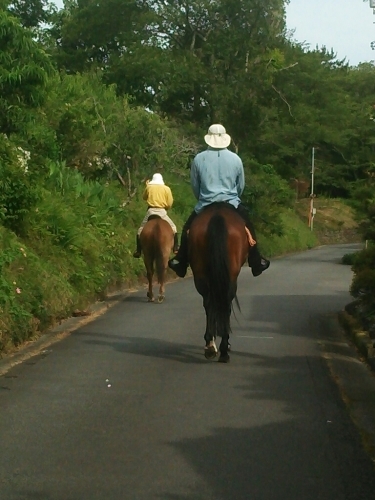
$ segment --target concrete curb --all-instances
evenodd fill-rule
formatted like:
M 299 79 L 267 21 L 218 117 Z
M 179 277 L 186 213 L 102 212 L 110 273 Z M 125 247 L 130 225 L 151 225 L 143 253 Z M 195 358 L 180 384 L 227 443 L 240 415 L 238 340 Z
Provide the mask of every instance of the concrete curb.
M 355 317 L 350 314 L 345 310 L 340 312 L 338 318 L 340 324 L 356 347 L 357 347 L 362 356 L 364 356 L 366 360 L 372 369 L 375 369 L 375 351 L 374 342 L 371 338 L 368 332 L 363 330 L 360 324 Z

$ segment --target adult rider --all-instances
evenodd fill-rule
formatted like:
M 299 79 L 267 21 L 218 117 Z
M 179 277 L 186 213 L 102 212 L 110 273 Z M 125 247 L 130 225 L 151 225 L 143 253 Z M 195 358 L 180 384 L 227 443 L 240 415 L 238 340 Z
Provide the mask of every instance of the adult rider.
M 180 247 L 175 257 L 168 262 L 169 267 L 180 277 L 185 277 L 187 270 L 188 264 L 188 231 L 194 218 L 209 205 L 216 202 L 226 202 L 232 205 L 243 219 L 252 236 L 256 240 L 255 232 L 246 208 L 241 202 L 240 196 L 242 195 L 245 185 L 245 179 L 242 161 L 238 155 L 227 149 L 230 144 L 231 138 L 222 124 L 212 124 L 204 138 L 207 145 L 207 149 L 197 154 L 191 164 L 191 184 L 193 192 L 198 202 L 182 229 Z M 253 276 L 258 276 L 270 266 L 270 261 L 261 256 L 257 244 L 249 246 L 248 263 L 252 270 Z

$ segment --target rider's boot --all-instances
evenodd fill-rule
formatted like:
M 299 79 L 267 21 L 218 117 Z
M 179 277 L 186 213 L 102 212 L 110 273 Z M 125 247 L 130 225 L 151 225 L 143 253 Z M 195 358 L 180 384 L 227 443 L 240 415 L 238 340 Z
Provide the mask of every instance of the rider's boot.
M 257 245 L 250 247 L 250 248 L 248 256 L 248 264 L 252 271 L 253 276 L 256 277 L 260 275 L 264 271 L 269 268 L 270 264 L 270 261 L 261 256 L 258 250 Z
M 173 259 L 169 260 L 168 265 L 179 277 L 185 277 L 187 271 L 188 263 L 188 231 L 190 227 L 192 222 L 197 215 L 197 214 L 194 210 L 190 215 L 188 219 L 185 223 L 182 230 L 181 237 L 180 246 L 177 253 Z
M 137 233 L 136 240 L 136 251 L 133 253 L 133 257 L 136 258 L 140 258 L 141 256 L 141 246 L 140 237 Z
M 168 265 L 178 276 L 182 278 L 186 275 L 188 264 L 188 240 L 187 231 L 184 227 L 181 234 L 181 242 L 179 247 L 177 253 L 173 259 L 169 260 Z
M 257 244 L 249 248 L 248 259 L 248 264 L 250 268 L 251 266 L 253 276 L 256 277 L 260 275 L 264 271 L 269 268 L 270 264 L 269 260 L 261 256 L 259 252 Z M 237 208 L 237 211 L 245 221 L 246 226 L 249 230 L 255 241 L 256 239 L 255 230 L 250 220 L 248 212 L 245 206 L 241 203 Z
M 179 248 L 178 239 L 178 233 L 176 233 L 174 234 L 174 238 L 173 253 L 176 254 L 177 254 Z

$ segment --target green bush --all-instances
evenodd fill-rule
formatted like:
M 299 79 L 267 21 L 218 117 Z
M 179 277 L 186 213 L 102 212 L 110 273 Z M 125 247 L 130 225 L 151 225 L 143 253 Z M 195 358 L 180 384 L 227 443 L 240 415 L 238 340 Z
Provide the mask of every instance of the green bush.
M 357 253 L 359 252 L 353 252 L 355 253 L 345 254 L 342 258 L 342 264 L 346 265 L 350 265 L 352 266 L 357 262 L 360 257 L 361 256 Z
M 244 163 L 245 167 L 246 185 L 242 198 L 242 202 L 249 208 L 250 214 L 258 231 L 266 235 L 275 235 L 282 236 L 284 227 L 282 219 L 283 208 L 288 208 L 292 207 L 294 200 L 294 194 L 287 182 L 280 177 L 271 165 L 262 165 L 252 160 L 246 161 Z
M 359 309 L 363 318 L 375 320 L 375 248 L 373 245 L 372 247 L 365 249 L 358 253 L 353 264 L 354 275 L 350 290 L 352 296 L 358 300 L 359 305 Z
M 28 235 L 21 238 L 0 225 L 0 317 L 0 351 L 10 345 L 17 345 L 61 319 L 70 315 L 75 308 L 83 308 L 114 286 L 118 286 L 122 283 L 133 283 L 143 272 L 143 262 L 132 258 L 135 225 L 132 214 L 122 206 L 122 189 L 119 184 L 114 186 L 93 182 L 84 184 L 78 195 L 76 189 L 45 190 L 36 207 L 28 213 L 24 220 Z
M 25 216 L 28 212 L 36 203 L 40 196 L 40 190 L 35 176 L 30 171 L 30 153 L 21 147 L 14 144 L 3 134 L 0 137 L 0 217 L 4 225 L 18 233 L 22 232 L 22 224 Z

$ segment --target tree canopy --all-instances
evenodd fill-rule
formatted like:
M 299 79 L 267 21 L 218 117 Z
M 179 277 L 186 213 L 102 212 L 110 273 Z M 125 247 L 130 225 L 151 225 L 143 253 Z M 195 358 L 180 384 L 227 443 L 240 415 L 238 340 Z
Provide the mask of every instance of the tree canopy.
M 59 12 L 49 0 L 2 0 L 1 27 L 2 46 L 1 107 L 1 130 L 7 134 L 20 131 L 31 116 L 43 109 L 43 102 L 48 93 L 48 109 L 63 106 L 56 101 L 64 100 L 72 107 L 58 127 L 51 130 L 66 143 L 60 154 L 69 161 L 78 162 L 86 171 L 95 150 L 117 155 L 108 133 L 105 138 L 99 136 L 103 125 L 110 131 L 117 104 L 106 107 L 105 87 L 112 88 L 120 102 L 124 97 L 132 108 L 146 109 L 173 124 L 179 135 L 189 138 L 188 152 L 196 149 L 206 128 L 213 122 L 223 122 L 233 139 L 233 146 L 248 161 L 271 165 L 279 175 L 288 181 L 292 178 L 308 178 L 312 146 L 316 148 L 316 186 L 318 191 L 333 196 L 350 196 L 354 183 L 365 178 L 374 163 L 374 65 L 366 62 L 354 68 L 324 49 L 310 50 L 292 40 L 285 26 L 285 0 L 66 0 Z M 85 90 L 82 86 L 82 102 L 73 114 L 75 97 L 65 91 L 66 86 L 52 84 L 60 71 L 64 83 L 68 76 L 77 75 L 74 85 L 95 81 L 86 75 L 94 74 L 97 82 L 91 98 L 84 99 Z M 79 146 L 79 137 L 86 137 L 88 142 Z M 92 107 L 86 118 L 82 114 Z M 72 133 L 77 139 L 71 142 Z

